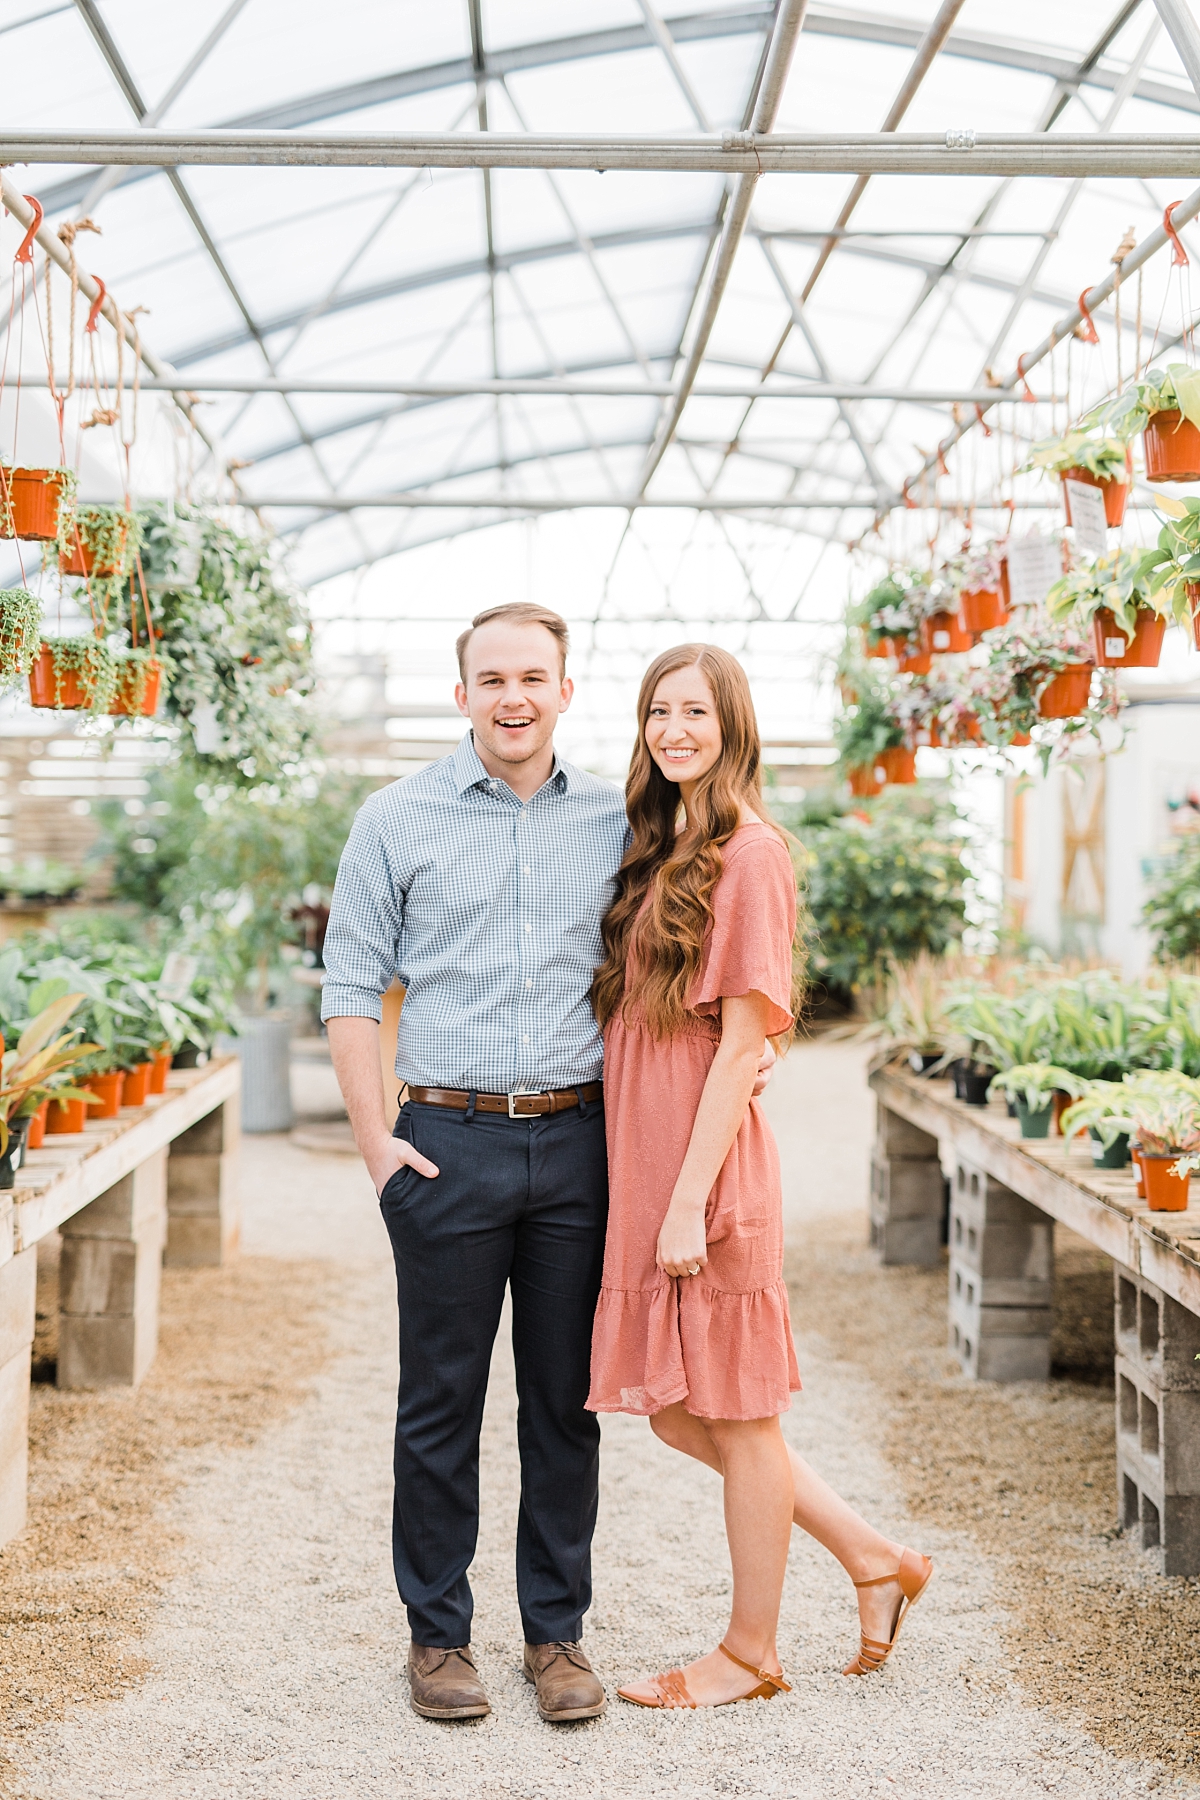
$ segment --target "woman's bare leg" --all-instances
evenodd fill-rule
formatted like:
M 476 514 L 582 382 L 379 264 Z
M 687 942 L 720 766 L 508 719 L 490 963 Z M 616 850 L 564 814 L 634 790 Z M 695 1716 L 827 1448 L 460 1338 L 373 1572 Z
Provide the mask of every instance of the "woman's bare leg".
M 792 1524 L 793 1498 L 792 1472 L 777 1417 L 747 1421 L 708 1421 L 704 1427 L 714 1443 L 724 1477 L 724 1512 L 733 1573 L 733 1604 L 725 1641 L 732 1652 L 754 1668 L 778 1672 L 776 1632 Z M 755 1678 L 716 1649 L 684 1669 L 688 1690 L 698 1705 L 713 1705 L 736 1699 L 757 1685 Z M 650 1682 L 635 1684 L 627 1691 L 653 1698 L 655 1690 Z
M 871 1579 L 897 1570 L 902 1546 L 884 1537 L 857 1514 L 794 1450 L 788 1448 L 793 1490 L 793 1522 L 817 1540 L 836 1557 L 853 1580 Z M 704 1463 L 718 1473 L 724 1473 L 721 1455 L 709 1423 L 689 1414 L 681 1402 L 654 1415 L 650 1422 L 655 1434 L 663 1441 Z M 860 1620 L 865 1635 L 881 1641 L 888 1641 L 902 1596 L 898 1580 L 857 1591 Z

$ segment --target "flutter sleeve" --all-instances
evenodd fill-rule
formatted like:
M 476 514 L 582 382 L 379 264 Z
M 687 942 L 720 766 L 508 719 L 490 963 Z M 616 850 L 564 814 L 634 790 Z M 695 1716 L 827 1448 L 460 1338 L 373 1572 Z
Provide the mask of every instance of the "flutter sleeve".
M 768 827 L 748 830 L 743 838 L 726 846 L 723 872 L 712 894 L 713 920 L 699 981 L 691 999 L 691 1009 L 704 1014 L 719 1014 L 721 999 L 763 993 L 772 1006 L 766 1030 L 771 1037 L 791 1029 L 794 1019 L 791 1011 L 792 951 L 797 909 L 796 878 L 791 858 L 783 842 Z

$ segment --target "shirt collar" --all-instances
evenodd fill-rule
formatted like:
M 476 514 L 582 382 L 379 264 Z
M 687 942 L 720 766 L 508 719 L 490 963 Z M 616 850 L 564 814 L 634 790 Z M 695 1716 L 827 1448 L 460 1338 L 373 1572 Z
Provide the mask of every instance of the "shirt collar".
M 472 732 L 468 731 L 453 752 L 451 760 L 457 791 L 460 797 L 474 787 L 489 784 L 491 780 L 475 749 Z M 554 785 L 559 792 L 566 793 L 569 788 L 569 766 L 562 762 L 555 752 L 551 774 L 546 785 Z

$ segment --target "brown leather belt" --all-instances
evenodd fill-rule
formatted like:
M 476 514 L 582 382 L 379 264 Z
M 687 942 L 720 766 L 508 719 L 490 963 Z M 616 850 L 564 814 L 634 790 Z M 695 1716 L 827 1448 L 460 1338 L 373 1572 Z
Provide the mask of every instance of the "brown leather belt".
M 603 1099 L 603 1086 L 601 1082 L 591 1082 L 578 1087 L 532 1094 L 515 1094 L 501 1095 L 478 1093 L 474 1096 L 475 1110 L 482 1113 L 502 1114 L 514 1119 L 565 1111 Z M 418 1104 L 435 1106 L 466 1112 L 470 1109 L 471 1096 L 468 1092 L 413 1086 L 407 1086 L 408 1098 Z

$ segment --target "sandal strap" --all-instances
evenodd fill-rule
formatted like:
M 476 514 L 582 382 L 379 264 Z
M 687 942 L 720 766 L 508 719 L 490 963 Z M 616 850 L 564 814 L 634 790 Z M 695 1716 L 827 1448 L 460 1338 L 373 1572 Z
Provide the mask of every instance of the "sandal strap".
M 668 1708 L 677 1707 L 696 1709 L 696 1703 L 688 1691 L 682 1671 L 676 1667 L 654 1677 L 654 1683 L 660 1695 L 663 1706 Z
M 760 1681 L 769 1684 L 775 1691 L 792 1692 L 791 1686 L 783 1679 L 782 1674 L 776 1675 L 764 1669 L 757 1668 L 751 1663 L 745 1661 L 729 1650 L 723 1641 L 718 1646 L 719 1651 L 735 1664 L 747 1672 L 756 1676 Z

